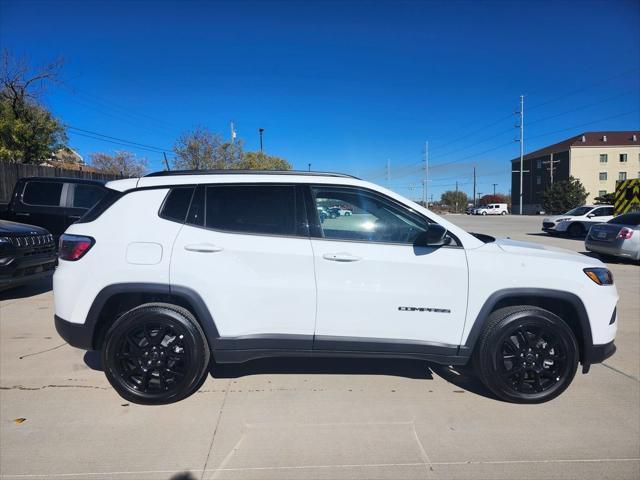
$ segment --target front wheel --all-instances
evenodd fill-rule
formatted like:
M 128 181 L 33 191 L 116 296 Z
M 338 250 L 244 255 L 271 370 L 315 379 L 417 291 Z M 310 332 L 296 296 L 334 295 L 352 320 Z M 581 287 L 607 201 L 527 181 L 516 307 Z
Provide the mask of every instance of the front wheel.
M 584 235 L 585 231 L 584 227 L 579 223 L 573 223 L 567 228 L 567 232 L 569 236 L 574 237 L 578 237 Z
M 135 308 L 127 312 L 117 319 L 107 332 L 102 353 L 102 358 L 107 378 L 116 391 L 125 399 L 135 403 L 153 405 L 172 403 L 187 397 L 200 385 L 206 374 L 209 363 L 210 353 L 205 335 L 191 312 L 176 305 L 160 303 L 150 303 Z
M 482 215 L 487 215 L 487 213 L 485 210 L 483 213 L 482 211 Z
M 483 383 L 496 395 L 503 400 L 516 403 L 540 403 L 548 401 L 560 395 L 571 383 L 576 373 L 579 357 L 578 346 L 573 332 L 563 320 L 553 313 L 538 307 L 528 306 L 518 306 L 499 309 L 491 314 L 478 341 L 474 353 L 474 362 L 478 375 Z

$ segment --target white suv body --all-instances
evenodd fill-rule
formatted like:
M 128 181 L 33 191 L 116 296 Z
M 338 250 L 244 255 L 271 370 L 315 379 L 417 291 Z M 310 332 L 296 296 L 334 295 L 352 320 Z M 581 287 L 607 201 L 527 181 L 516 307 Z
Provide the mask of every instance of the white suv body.
M 505 215 L 509 213 L 507 204 L 493 203 L 495 204 L 490 204 L 480 207 L 475 210 L 474 214 L 479 215 Z
M 584 371 L 615 352 L 617 290 L 601 261 L 568 251 L 532 244 L 472 235 L 423 207 L 379 186 L 347 176 L 293 173 L 225 173 L 213 174 L 162 174 L 108 183 L 111 193 L 78 223 L 71 225 L 61 240 L 61 258 L 54 277 L 56 327 L 63 338 L 79 348 L 102 350 L 108 378 L 123 397 L 141 403 L 164 403 L 186 397 L 203 378 L 210 351 L 216 362 L 239 362 L 266 356 L 361 356 L 418 358 L 447 365 L 466 365 L 473 354 L 484 383 L 500 397 L 516 402 L 539 402 L 555 397 L 567 387 L 580 360 Z M 176 349 L 189 356 L 190 381 L 167 380 L 152 366 Z M 319 220 L 317 200 L 351 206 L 352 215 Z M 491 356 L 502 355 L 508 372 L 514 372 L 507 385 L 494 381 Z M 520 338 L 497 339 L 508 326 L 521 328 Z M 520 356 L 526 370 L 515 370 L 513 356 Z M 139 326 L 151 334 L 132 333 Z
M 585 205 L 572 209 L 564 214 L 545 217 L 543 220 L 542 230 L 550 234 L 567 234 L 571 236 L 577 236 L 586 234 L 592 225 L 600 223 L 605 223 L 614 218 L 614 206 L 610 205 Z

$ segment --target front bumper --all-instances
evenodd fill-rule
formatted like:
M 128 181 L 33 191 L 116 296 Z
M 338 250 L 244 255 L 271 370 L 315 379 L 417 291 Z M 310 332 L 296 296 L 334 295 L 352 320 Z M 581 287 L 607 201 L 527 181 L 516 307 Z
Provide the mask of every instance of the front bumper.
M 84 324 L 78 324 L 67 321 L 56 315 L 54 317 L 55 327 L 59 335 L 71 346 L 86 350 L 93 350 L 93 334 L 94 332 L 92 326 Z
M 601 363 L 612 356 L 616 351 L 616 347 L 613 340 L 608 343 L 600 345 L 593 345 L 587 349 L 585 351 L 583 355 L 582 368 L 582 373 L 588 373 L 592 364 Z
M 20 285 L 43 278 L 51 276 L 54 272 L 57 261 L 57 254 L 53 254 L 26 256 L 15 256 L 8 265 L 0 267 L 0 289 L 8 288 Z

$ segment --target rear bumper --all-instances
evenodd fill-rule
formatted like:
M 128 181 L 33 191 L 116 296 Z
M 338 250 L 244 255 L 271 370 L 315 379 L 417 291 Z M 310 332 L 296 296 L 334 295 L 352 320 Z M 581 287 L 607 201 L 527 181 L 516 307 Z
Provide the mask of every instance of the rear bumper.
M 583 373 L 588 373 L 589 369 L 592 364 L 601 363 L 612 356 L 616 351 L 616 347 L 613 340 L 609 343 L 600 345 L 593 345 L 584 352 L 584 356 L 582 364 L 583 365 L 582 370 Z
M 93 346 L 93 328 L 85 324 L 78 324 L 67 321 L 56 315 L 54 317 L 55 327 L 59 335 L 71 346 L 86 350 L 91 350 Z
M 636 260 L 640 259 L 640 252 L 624 248 L 624 245 L 619 242 L 603 242 L 595 241 L 589 238 L 585 242 L 585 250 L 613 256 L 628 258 Z

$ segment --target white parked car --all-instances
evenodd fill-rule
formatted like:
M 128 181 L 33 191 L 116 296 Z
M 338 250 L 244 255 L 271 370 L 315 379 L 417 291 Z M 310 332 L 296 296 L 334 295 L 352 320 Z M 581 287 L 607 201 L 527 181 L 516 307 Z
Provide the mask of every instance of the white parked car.
M 165 172 L 107 183 L 108 195 L 60 238 L 59 265 L 54 276 L 55 322 L 59 334 L 72 346 L 100 351 L 106 376 L 118 393 L 129 401 L 145 404 L 171 403 L 191 395 L 205 379 L 211 356 L 217 362 L 240 362 L 268 356 L 287 356 L 412 358 L 447 365 L 474 365 L 478 376 L 491 391 L 508 402 L 541 403 L 560 395 L 570 385 L 580 362 L 583 373 L 615 352 L 618 294 L 611 274 L 599 260 L 571 252 L 529 243 L 471 234 L 415 203 L 385 188 L 344 175 L 289 172 L 221 172 L 203 173 Z M 359 211 L 358 222 L 321 222 L 317 204 L 339 204 Z
M 565 234 L 574 237 L 585 235 L 591 226 L 600 223 L 605 223 L 614 217 L 614 207 L 610 205 L 585 205 L 573 209 L 563 214 L 546 217 L 543 219 L 542 230 L 550 234 Z
M 504 215 L 508 214 L 508 205 L 503 203 L 502 204 L 498 203 L 493 203 L 495 204 L 490 204 L 479 207 L 473 211 L 475 215 Z

